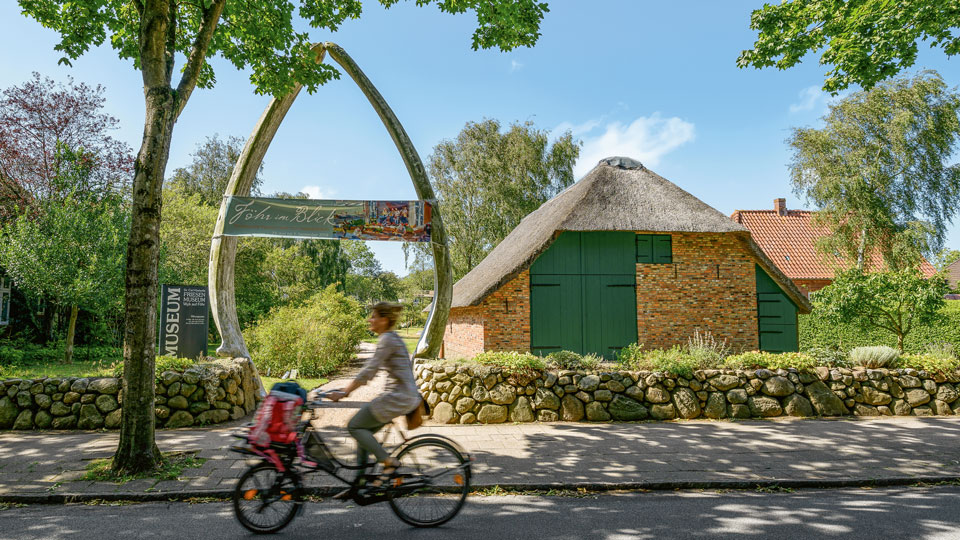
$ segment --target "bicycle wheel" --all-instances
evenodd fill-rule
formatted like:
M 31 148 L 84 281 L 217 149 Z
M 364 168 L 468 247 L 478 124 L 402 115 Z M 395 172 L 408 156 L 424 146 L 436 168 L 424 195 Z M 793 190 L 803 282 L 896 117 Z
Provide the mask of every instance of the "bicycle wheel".
M 255 533 L 273 533 L 279 531 L 291 522 L 302 504 L 299 497 L 301 482 L 298 474 L 292 470 L 282 474 L 272 463 L 264 462 L 253 466 L 246 470 L 239 480 L 233 494 L 233 505 L 237 519 L 247 529 Z
M 470 488 L 470 462 L 453 446 L 444 440 L 431 438 L 412 441 L 397 453 L 400 464 L 396 481 L 387 491 L 391 508 L 402 521 L 417 527 L 429 527 L 441 525 L 453 518 L 463 506 Z

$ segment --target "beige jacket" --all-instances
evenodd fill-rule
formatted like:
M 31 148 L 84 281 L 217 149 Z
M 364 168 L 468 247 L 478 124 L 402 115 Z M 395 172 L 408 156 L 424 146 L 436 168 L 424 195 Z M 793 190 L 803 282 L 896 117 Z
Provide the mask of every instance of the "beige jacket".
M 371 414 L 380 422 L 386 423 L 397 417 L 409 413 L 419 404 L 421 397 L 417 388 L 412 366 L 412 361 L 404 343 L 398 335 L 392 331 L 381 334 L 375 353 L 356 377 L 356 380 L 362 384 L 369 382 L 382 368 L 388 372 L 388 380 L 384 393 L 373 400 L 370 405 Z

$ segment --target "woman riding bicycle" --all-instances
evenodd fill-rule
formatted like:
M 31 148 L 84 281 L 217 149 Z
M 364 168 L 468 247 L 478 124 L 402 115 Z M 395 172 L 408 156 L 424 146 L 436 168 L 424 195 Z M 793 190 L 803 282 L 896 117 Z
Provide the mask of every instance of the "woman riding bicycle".
M 376 352 L 352 382 L 344 389 L 332 392 L 329 399 L 337 401 L 350 395 L 353 391 L 369 382 L 382 368 L 388 372 L 388 381 L 384 392 L 362 408 L 348 423 L 348 431 L 358 444 L 357 459 L 358 466 L 366 464 L 371 452 L 383 466 L 382 476 L 370 484 L 374 487 L 382 485 L 395 473 L 400 462 L 387 453 L 373 435 L 395 418 L 409 413 L 418 407 L 422 398 L 416 385 L 411 359 L 402 339 L 392 330 L 398 319 L 403 306 L 386 302 L 380 302 L 373 306 L 368 321 L 370 330 L 379 335 Z

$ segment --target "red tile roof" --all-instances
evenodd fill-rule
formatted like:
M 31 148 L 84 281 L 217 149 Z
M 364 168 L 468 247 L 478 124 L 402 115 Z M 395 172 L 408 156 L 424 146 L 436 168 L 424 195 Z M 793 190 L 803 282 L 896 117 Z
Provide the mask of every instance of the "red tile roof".
M 835 271 L 824 261 L 823 256 L 817 251 L 815 245 L 818 238 L 825 234 L 825 230 L 816 228 L 812 223 L 813 212 L 805 210 L 787 210 L 783 206 L 784 216 L 778 210 L 737 210 L 730 217 L 748 229 L 755 241 L 766 255 L 791 279 L 832 279 Z M 924 259 L 920 269 L 925 276 L 933 276 L 936 272 L 932 265 Z

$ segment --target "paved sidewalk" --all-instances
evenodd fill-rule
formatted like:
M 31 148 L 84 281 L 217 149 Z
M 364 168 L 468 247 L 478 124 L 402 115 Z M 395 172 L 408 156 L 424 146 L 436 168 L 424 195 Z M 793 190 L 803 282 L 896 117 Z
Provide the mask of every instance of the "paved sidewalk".
M 427 425 L 416 432 L 441 434 L 459 441 L 476 460 L 474 486 L 522 489 L 572 487 L 600 489 L 744 488 L 777 484 L 785 487 L 867 485 L 884 485 L 960 479 L 960 418 L 923 418 L 908 417 L 852 420 L 704 421 L 621 424 L 568 423 L 456 426 Z M 149 500 L 228 495 L 247 463 L 240 457 L 224 449 L 232 443 L 228 428 L 158 431 L 158 444 L 162 451 L 194 451 L 207 460 L 199 469 L 187 469 L 178 481 L 137 480 L 121 485 L 103 482 L 78 481 L 91 459 L 110 457 L 118 444 L 116 432 L 5 432 L 0 435 L 0 501 L 55 502 L 96 498 Z M 344 430 L 323 424 L 321 428 L 336 443 L 339 455 L 350 456 L 353 444 Z M 336 486 L 324 474 L 311 475 L 309 485 L 326 494 Z

